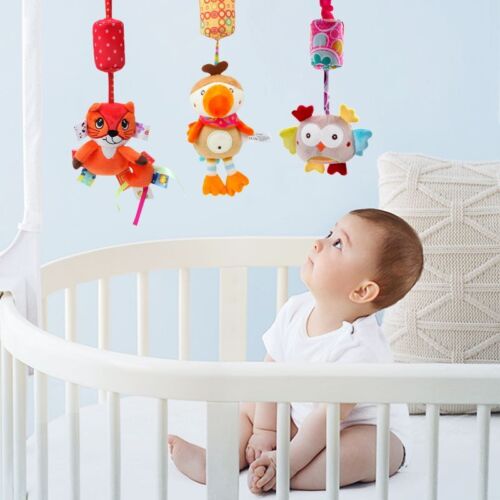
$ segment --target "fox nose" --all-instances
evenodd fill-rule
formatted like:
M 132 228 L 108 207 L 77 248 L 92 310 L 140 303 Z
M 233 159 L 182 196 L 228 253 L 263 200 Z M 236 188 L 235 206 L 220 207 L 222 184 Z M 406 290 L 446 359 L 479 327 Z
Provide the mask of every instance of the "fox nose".
M 108 133 L 108 135 L 112 137 L 112 138 L 118 135 L 118 131 L 116 130 L 109 130 Z
M 325 148 L 325 145 L 321 142 L 319 142 L 317 146 L 317 149 L 322 152 Z

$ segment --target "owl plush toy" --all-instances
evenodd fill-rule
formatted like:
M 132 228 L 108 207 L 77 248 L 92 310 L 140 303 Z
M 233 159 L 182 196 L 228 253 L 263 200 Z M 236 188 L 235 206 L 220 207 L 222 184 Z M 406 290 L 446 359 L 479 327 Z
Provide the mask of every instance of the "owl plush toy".
M 350 124 L 360 121 L 354 110 L 344 105 L 340 105 L 340 115 L 313 115 L 314 111 L 313 106 L 300 106 L 291 113 L 300 123 L 300 125 L 282 130 L 280 134 L 283 140 L 284 146 L 293 154 L 297 154 L 305 163 L 305 172 L 315 171 L 322 173 L 326 172 L 331 175 L 338 173 L 345 176 L 347 172 L 346 163 L 356 155 L 361 156 L 368 145 L 368 140 L 373 135 L 371 131 L 364 129 L 352 129 Z

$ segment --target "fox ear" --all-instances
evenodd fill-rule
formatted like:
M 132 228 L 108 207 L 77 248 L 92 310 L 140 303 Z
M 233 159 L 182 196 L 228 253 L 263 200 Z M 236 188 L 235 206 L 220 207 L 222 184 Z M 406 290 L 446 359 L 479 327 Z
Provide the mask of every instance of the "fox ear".
M 133 102 L 130 101 L 126 103 L 125 106 L 128 111 L 134 113 L 135 111 L 135 106 Z
M 91 105 L 89 109 L 89 112 L 93 112 L 98 111 L 101 105 L 101 103 L 95 103 Z

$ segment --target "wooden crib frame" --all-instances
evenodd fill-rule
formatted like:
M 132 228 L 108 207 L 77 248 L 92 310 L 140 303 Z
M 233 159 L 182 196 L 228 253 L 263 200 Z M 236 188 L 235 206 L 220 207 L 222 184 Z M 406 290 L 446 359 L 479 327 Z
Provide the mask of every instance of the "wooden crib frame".
M 17 309 L 12 294 L 5 292 L 0 300 L 0 316 L 2 411 L 2 499 L 26 499 L 26 366 L 34 367 L 35 437 L 37 449 L 36 499 L 48 500 L 47 376 L 66 381 L 66 413 L 70 422 L 68 442 L 71 484 L 67 499 L 78 500 L 80 493 L 79 427 L 79 386 L 98 389 L 100 401 L 107 402 L 109 420 L 110 500 L 120 500 L 120 393 L 158 399 L 157 423 L 158 441 L 157 457 L 158 471 L 157 499 L 167 499 L 167 399 L 207 401 L 207 499 L 234 500 L 238 498 L 239 474 L 238 447 L 238 401 L 278 401 L 277 476 L 277 498 L 283 500 L 289 497 L 288 451 L 289 447 L 289 401 L 327 402 L 327 491 L 329 499 L 337 499 L 339 490 L 339 406 L 341 402 L 376 402 L 378 406 L 376 487 L 379 500 L 388 499 L 389 404 L 394 403 L 426 403 L 428 424 L 428 500 L 437 499 L 439 404 L 478 404 L 478 500 L 487 499 L 490 407 L 500 403 L 500 365 L 398 364 L 293 364 L 246 362 L 247 269 L 253 267 L 277 268 L 276 306 L 280 307 L 287 300 L 288 268 L 300 265 L 311 244 L 311 238 L 216 238 L 149 242 L 112 247 L 71 256 L 48 264 L 42 268 L 42 295 L 45 310 L 48 295 L 65 290 L 65 339 L 57 337 L 27 321 Z M 189 322 L 190 270 L 194 268 L 216 268 L 220 269 L 219 310 L 219 362 L 195 362 L 188 359 L 190 331 Z M 148 357 L 148 277 L 150 272 L 162 269 L 178 269 L 179 322 L 178 326 L 179 348 L 178 361 Z M 137 356 L 108 351 L 109 311 L 109 281 L 112 277 L 131 273 L 137 274 Z M 76 312 L 76 286 L 91 281 L 98 281 L 98 349 L 78 344 L 75 332 Z M 256 383 L 265 378 L 266 384 Z

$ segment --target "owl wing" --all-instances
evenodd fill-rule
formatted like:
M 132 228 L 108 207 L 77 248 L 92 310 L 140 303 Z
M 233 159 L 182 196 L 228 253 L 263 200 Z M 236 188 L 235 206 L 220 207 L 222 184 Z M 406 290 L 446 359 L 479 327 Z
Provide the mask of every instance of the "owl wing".
M 288 149 L 291 154 L 296 154 L 296 135 L 298 127 L 294 126 L 296 127 L 292 127 L 284 129 L 280 132 L 280 136 L 286 149 Z
M 364 151 L 368 146 L 368 141 L 373 135 L 370 130 L 362 129 L 354 129 L 353 132 L 354 145 L 355 149 L 355 155 L 362 156 Z

